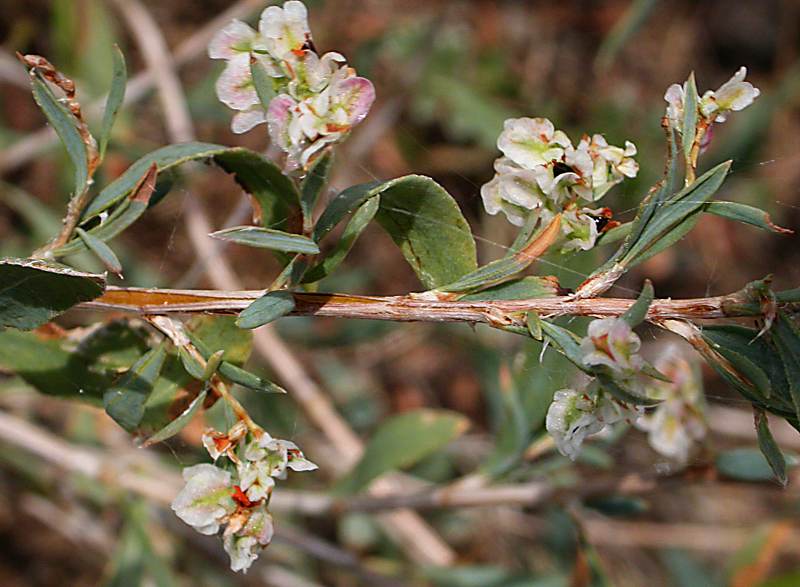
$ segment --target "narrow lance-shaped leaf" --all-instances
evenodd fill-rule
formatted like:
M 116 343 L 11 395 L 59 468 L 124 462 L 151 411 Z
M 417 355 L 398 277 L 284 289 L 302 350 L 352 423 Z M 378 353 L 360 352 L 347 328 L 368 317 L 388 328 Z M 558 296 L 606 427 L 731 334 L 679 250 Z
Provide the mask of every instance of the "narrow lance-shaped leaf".
M 315 266 L 308 270 L 303 278 L 302 283 L 314 283 L 328 276 L 346 257 L 363 231 L 375 216 L 380 204 L 380 196 L 376 196 L 362 205 L 352 217 L 346 226 L 334 248 Z
M 200 410 L 207 396 L 207 389 L 204 389 L 189 405 L 180 415 L 159 431 L 147 439 L 143 444 L 144 447 L 150 446 L 157 443 L 162 442 L 178 434 L 192 419 Z
M 250 61 L 250 69 L 252 81 L 260 102 L 265 111 L 268 109 L 271 101 L 276 95 L 271 77 L 267 73 L 263 65 L 259 62 L 258 58 L 251 54 Z
M 763 410 L 755 410 L 754 415 L 759 447 L 767 460 L 775 475 L 780 484 L 784 486 L 787 484 L 786 461 L 780 449 L 774 439 L 770 431 L 766 414 Z
M 113 50 L 113 70 L 111 86 L 106 102 L 101 128 L 98 139 L 99 158 L 103 159 L 115 120 L 124 100 L 127 81 L 127 70 L 124 57 L 118 45 L 114 45 Z
M 794 406 L 798 421 L 800 421 L 800 335 L 782 312 L 774 322 L 771 331 L 772 336 L 785 372 L 791 398 Z
M 703 210 L 706 212 L 724 218 L 732 220 L 776 233 L 783 234 L 794 234 L 793 230 L 779 226 L 773 223 L 768 213 L 758 208 L 737 202 L 719 201 L 715 201 L 707 203 Z
M 517 279 L 507 281 L 495 286 L 465 295 L 460 295 L 457 299 L 461 301 L 520 300 L 558 296 L 560 289 L 557 279 L 552 276 L 527 276 Z
M 682 145 L 687 164 L 690 164 L 690 156 L 694 143 L 695 136 L 697 128 L 698 108 L 698 96 L 694 73 L 692 71 L 685 85 L 684 102 L 684 115 L 682 123 Z
M 121 264 L 112 249 L 101 240 L 85 231 L 77 226 L 76 232 L 85 245 L 89 248 L 108 270 L 121 277 L 122 269 Z
M 2 259 L 0 263 L 0 327 L 11 327 L 23 330 L 30 330 L 48 322 L 78 303 L 94 299 L 102 294 L 105 288 L 105 280 L 102 275 L 80 272 L 60 264 L 30 259 Z
M 646 280 L 640 295 L 634 303 L 621 317 L 624 320 L 633 328 L 637 326 L 644 321 L 654 296 L 654 292 L 652 284 L 650 280 Z
M 306 228 L 310 228 L 314 207 L 326 184 L 333 160 L 333 151 L 329 149 L 314 160 L 302 182 L 300 191 L 301 195 L 300 201 Z
M 294 297 L 290 292 L 284 291 L 272 291 L 257 299 L 241 312 L 236 322 L 240 328 L 251 329 L 264 325 L 277 319 L 291 312 L 295 306 Z
M 315 242 L 309 238 L 301 235 L 253 226 L 239 226 L 221 230 L 210 234 L 210 237 L 242 245 L 292 253 L 315 254 L 319 253 L 319 248 Z
M 469 423 L 463 415 L 443 410 L 421 409 L 394 416 L 384 422 L 372 436 L 361 459 L 351 473 L 341 480 L 336 489 L 341 493 L 354 493 L 368 486 L 370 482 L 388 471 L 410 467 L 425 457 L 442 448 L 467 430 Z
M 89 161 L 85 143 L 77 127 L 74 116 L 62 105 L 39 75 L 35 74 L 31 77 L 33 89 L 33 95 L 35 100 L 56 132 L 65 148 L 74 168 L 74 196 L 82 193 L 86 187 L 89 177 Z
M 154 162 L 145 172 L 134 187 L 127 202 L 119 206 L 106 218 L 104 222 L 85 232 L 99 241 L 105 242 L 110 241 L 134 223 L 146 210 L 156 187 L 157 167 Z M 82 238 L 77 238 L 54 250 L 53 255 L 61 257 L 80 252 L 88 247 Z
M 121 426 L 128 431 L 134 431 L 141 421 L 145 410 L 145 404 L 162 369 L 166 356 L 166 345 L 162 343 L 141 357 L 103 396 L 103 401 L 106 412 Z

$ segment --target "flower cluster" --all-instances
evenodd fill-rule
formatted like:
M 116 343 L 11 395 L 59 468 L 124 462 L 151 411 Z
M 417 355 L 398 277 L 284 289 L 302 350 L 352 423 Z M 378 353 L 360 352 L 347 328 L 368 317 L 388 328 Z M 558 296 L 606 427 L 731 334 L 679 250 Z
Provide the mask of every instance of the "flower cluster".
M 562 231 L 566 241 L 563 250 L 588 249 L 593 247 L 598 234 L 597 218 L 608 217 L 608 210 L 601 208 L 592 208 L 591 204 L 603 197 L 612 187 L 627 178 L 635 177 L 638 172 L 638 165 L 633 158 L 637 152 L 634 144 L 626 140 L 624 148 L 608 144 L 602 135 L 584 136 L 575 147 L 564 131 L 556 130 L 550 120 L 543 118 L 508 119 L 496 144 L 504 155 L 495 161 L 495 177 L 480 189 L 486 211 L 493 215 L 502 211 L 513 225 L 522 226 L 532 213 L 546 223 L 557 214 L 562 213 Z
M 262 123 L 267 123 L 271 140 L 287 153 L 289 167 L 307 166 L 313 156 L 326 146 L 342 140 L 354 126 L 365 118 L 376 96 L 370 80 L 357 76 L 340 53 L 330 52 L 321 56 L 315 51 L 307 19 L 307 10 L 302 2 L 290 0 L 281 7 L 271 5 L 262 12 L 258 32 L 242 21 L 234 20 L 214 37 L 209 46 L 209 56 L 214 59 L 224 59 L 227 64 L 216 85 L 217 95 L 222 102 L 237 112 L 232 121 L 232 131 L 243 133 Z M 264 69 L 271 81 L 274 95 L 265 111 L 255 86 L 251 72 L 251 63 Z
M 599 432 L 608 426 L 621 421 L 636 422 L 643 412 L 641 408 L 623 402 L 603 391 L 597 380 L 592 380 L 583 392 L 567 389 L 557 392 L 547 414 L 546 428 L 553 438 L 559 451 L 574 460 L 578 455 L 581 444 L 586 437 Z M 617 381 L 632 391 L 639 392 L 641 387 L 639 376 L 646 364 L 643 358 L 638 354 L 641 342 L 628 323 L 620 318 L 593 320 L 589 325 L 586 337 L 581 341 L 582 363 L 588 368 L 605 367 Z
M 693 444 L 702 440 L 705 436 L 707 429 L 705 418 L 705 406 L 699 374 L 693 366 L 675 347 L 671 347 L 656 364 L 656 368 L 670 379 L 670 382 L 654 381 L 648 385 L 648 393 L 652 398 L 664 400 L 654 410 L 641 418 L 636 424 L 639 429 L 648 432 L 648 441 L 652 448 L 660 454 L 684 464 L 687 461 Z
M 698 113 L 705 128 L 715 122 L 724 122 L 730 112 L 742 110 L 751 104 L 760 94 L 760 90 L 756 88 L 749 82 L 745 81 L 747 71 L 746 67 L 741 67 L 731 78 L 715 91 L 709 90 L 705 92 L 698 102 Z M 681 132 L 684 117 L 686 88 L 686 82 L 682 85 L 674 84 L 667 89 L 664 97 L 667 103 L 666 117 L 669 125 L 677 131 Z M 694 136 L 689 138 L 694 141 Z
M 273 535 L 273 525 L 268 506 L 275 480 L 285 478 L 287 469 L 298 471 L 314 470 L 318 467 L 306 458 L 293 442 L 273 438 L 263 430 L 249 431 L 241 421 L 224 434 L 210 429 L 203 435 L 203 444 L 216 463 L 223 455 L 226 460 L 223 467 L 207 463 L 185 468 L 183 474 L 186 485 L 173 501 L 172 508 L 181 519 L 202 534 L 216 535 L 224 525 L 223 538 L 224 547 L 230 558 L 232 571 L 246 571 L 257 558 L 259 551 L 270 543 Z

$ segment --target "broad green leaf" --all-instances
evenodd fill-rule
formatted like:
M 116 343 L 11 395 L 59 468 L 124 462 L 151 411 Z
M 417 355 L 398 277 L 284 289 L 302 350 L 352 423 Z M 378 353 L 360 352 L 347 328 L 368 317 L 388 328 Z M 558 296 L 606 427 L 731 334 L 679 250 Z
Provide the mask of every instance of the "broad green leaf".
M 291 312 L 295 306 L 294 296 L 289 291 L 273 291 L 266 294 L 252 303 L 240 313 L 236 322 L 239 327 L 243 329 L 253 329 L 273 321 Z
M 715 463 L 718 472 L 726 477 L 743 481 L 768 481 L 774 479 L 774 474 L 765 456 L 760 450 L 748 448 L 738 448 L 721 452 L 716 458 Z
M 272 77 L 268 75 L 263 65 L 255 58 L 251 54 L 250 63 L 250 69 L 252 81 L 261 105 L 265 111 L 269 109 L 270 102 L 276 95 Z
M 376 218 L 379 224 L 388 232 L 425 287 L 434 288 L 453 282 L 477 269 L 475 244 L 469 227 L 456 203 L 446 191 L 429 177 L 410 175 L 383 182 L 372 182 L 351 187 L 339 193 L 330 203 L 317 222 L 313 238 L 318 242 L 349 214 L 355 211 L 370 198 L 380 195 L 381 199 Z
M 207 159 L 231 149 L 224 146 L 206 143 L 190 142 L 163 147 L 144 156 L 131 165 L 123 174 L 105 187 L 89 205 L 83 215 L 82 221 L 89 220 L 124 199 L 136 186 L 155 162 L 159 173 L 189 161 Z
M 138 426 L 133 432 L 137 437 L 146 438 L 156 434 L 186 410 L 195 398 L 202 391 L 203 383 L 193 378 L 185 371 L 181 362 L 173 352 L 168 352 L 159 376 L 155 381 L 151 391 L 144 405 L 144 412 Z
M 302 283 L 313 283 L 319 281 L 329 275 L 343 261 L 354 245 L 360 235 L 374 217 L 380 204 L 380 196 L 376 196 L 363 204 L 352 217 L 346 226 L 333 250 L 326 254 L 320 263 L 308 270 L 302 279 Z
M 212 355 L 219 350 L 224 350 L 223 361 L 241 367 L 248 359 L 251 353 L 253 336 L 251 332 L 239 328 L 236 324 L 236 318 L 232 316 L 198 316 L 186 323 L 186 331 L 192 342 L 198 349 L 205 359 L 209 360 Z
M 654 297 L 654 292 L 652 284 L 649 280 L 645 280 L 645 284 L 635 303 L 620 317 L 628 323 L 632 329 L 642 323 L 645 319 L 650 306 Z
M 314 208 L 319 197 L 327 182 L 330 170 L 333 160 L 333 152 L 329 149 L 316 158 L 312 164 L 302 182 L 300 190 L 301 194 L 300 199 L 301 206 L 306 225 L 310 226 Z
M 319 253 L 319 248 L 314 241 L 302 235 L 286 233 L 281 231 L 253 226 L 237 226 L 218 231 L 209 235 L 214 238 L 242 245 L 292 253 L 315 254 Z
M 49 122 L 56 132 L 65 148 L 74 168 L 74 196 L 82 193 L 86 187 L 89 177 L 89 163 L 86 145 L 77 127 L 75 118 L 63 104 L 58 100 L 42 78 L 37 74 L 31 78 L 34 99 L 41 108 Z
M 89 301 L 101 295 L 105 288 L 105 278 L 101 275 L 80 272 L 63 265 L 30 259 L 1 259 L 0 264 L 0 327 L 12 327 L 24 330 L 30 330 L 48 322 L 80 302 Z
M 261 218 L 261 224 L 266 228 L 278 229 L 290 232 L 299 232 L 302 227 L 299 193 L 292 180 L 285 175 L 277 165 L 259 153 L 243 148 L 230 148 L 214 155 L 214 160 L 222 169 L 234 175 L 236 182 L 257 201 Z
M 146 402 L 160 373 L 166 359 L 166 346 L 162 343 L 141 357 L 127 372 L 120 376 L 119 380 L 103 394 L 103 404 L 108 415 L 127 431 L 132 432 L 137 428 L 144 414 Z
M 180 432 L 192 419 L 199 411 L 203 405 L 207 395 L 207 390 L 203 390 L 189 405 L 181 414 L 158 432 L 148 438 L 143 444 L 143 446 L 150 446 L 168 439 Z
M 751 225 L 761 229 L 781 234 L 793 234 L 794 231 L 777 225 L 772 222 L 769 214 L 758 208 L 741 203 L 724 201 L 716 201 L 707 203 L 703 210 L 706 212 L 721 217 L 742 223 Z
M 120 205 L 100 224 L 85 232 L 98 241 L 105 242 L 111 240 L 130 226 L 146 211 L 156 188 L 157 167 L 153 163 L 135 185 L 126 202 Z M 88 248 L 83 238 L 79 237 L 52 251 L 57 258 L 77 253 Z
M 560 234 L 561 217 L 557 215 L 548 225 L 531 236 L 528 241 L 522 243 L 514 253 L 480 267 L 473 271 L 463 276 L 455 282 L 438 288 L 442 291 L 453 292 L 464 292 L 492 286 L 512 278 L 525 269 L 539 257 L 546 252 Z
M 76 231 L 79 237 L 84 243 L 96 256 L 108 270 L 117 275 L 120 275 L 122 271 L 121 263 L 111 248 L 101 240 L 78 227 Z
M 694 72 L 692 72 L 686 82 L 684 96 L 684 115 L 682 123 L 682 143 L 685 159 L 689 160 L 690 155 L 694 142 L 697 127 L 698 111 L 698 96 L 695 79 Z
M 755 423 L 759 446 L 761 451 L 768 462 L 777 479 L 781 485 L 785 486 L 788 482 L 786 470 L 786 461 L 780 449 L 774 439 L 769 429 L 766 413 L 762 410 L 755 410 Z
M 119 110 L 124 100 L 127 81 L 127 71 L 124 56 L 118 46 L 114 44 L 113 53 L 113 71 L 111 87 L 107 98 L 100 132 L 98 138 L 98 144 L 99 156 L 101 160 L 103 159 L 115 120 Z
M 559 286 L 555 278 L 546 276 L 528 276 L 505 282 L 495 286 L 459 297 L 461 301 L 519 300 L 557 296 L 559 292 Z
M 464 416 L 450 411 L 429 409 L 421 409 L 403 413 L 392 417 L 382 423 L 370 440 L 361 459 L 354 469 L 338 484 L 337 491 L 341 493 L 355 493 L 365 488 L 375 479 L 388 471 L 410 467 L 427 456 L 441 449 L 467 430 L 469 423 Z

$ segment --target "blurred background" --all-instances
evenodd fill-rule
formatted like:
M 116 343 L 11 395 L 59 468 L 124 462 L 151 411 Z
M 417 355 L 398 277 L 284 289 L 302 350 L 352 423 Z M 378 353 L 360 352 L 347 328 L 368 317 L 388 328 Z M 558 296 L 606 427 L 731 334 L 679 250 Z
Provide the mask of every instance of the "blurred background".
M 505 505 L 427 508 L 420 512 L 452 551 L 451 565 L 434 568 L 419 563 L 378 524 L 378 514 L 353 508 L 316 515 L 279 508 L 276 540 L 246 577 L 229 572 L 220 546 L 195 534 L 155 501 L 122 491 L 101 476 L 90 482 L 29 455 L 18 445 L 3 443 L 0 458 L 0 583 L 8 587 L 66 585 L 427 585 L 449 587 L 617 586 L 800 586 L 800 475 L 783 490 L 771 481 L 757 453 L 749 405 L 704 369 L 710 433 L 685 468 L 663 459 L 648 446 L 644 433 L 624 430 L 589 444 L 576 465 L 557 454 L 543 438 L 544 415 L 553 392 L 575 379 L 559 357 L 529 341 L 484 328 L 289 318 L 276 328 L 347 424 L 364 440 L 391 414 L 425 406 L 449 408 L 470 417 L 469 433 L 408 471 L 412 489 L 448 484 L 478 472 L 505 486 L 557 488 L 556 494 Z M 695 70 L 700 91 L 717 88 L 743 64 L 762 95 L 752 107 L 717 126 L 702 168 L 733 158 L 733 171 L 719 198 L 763 207 L 779 225 L 800 230 L 800 3 L 792 0 L 644 0 L 574 1 L 308 0 L 311 26 L 319 51 L 337 50 L 376 85 L 378 98 L 368 118 L 338 152 L 330 193 L 356 183 L 414 173 L 430 174 L 457 199 L 477 236 L 481 262 L 499 258 L 513 239 L 513 226 L 483 212 L 479 187 L 492 177 L 496 138 L 509 116 L 546 116 L 574 138 L 599 131 L 614 145 L 631 139 L 639 148 L 640 173 L 604 198 L 620 221 L 631 220 L 640 199 L 663 172 L 663 91 Z M 14 52 L 43 54 L 76 81 L 81 104 L 101 103 L 110 82 L 114 42 L 123 48 L 132 81 L 98 181 L 104 185 L 142 155 L 182 137 L 155 90 L 141 46 L 155 42 L 141 26 L 142 12 L 156 24 L 178 70 L 197 140 L 265 150 L 268 142 L 263 126 L 241 137 L 229 132 L 231 112 L 215 99 L 213 87 L 222 65 L 205 57 L 206 40 L 233 14 L 254 24 L 266 2 L 221 0 L 138 0 L 132 17 L 124 0 L 1 0 L 0 21 L 0 256 L 25 256 L 56 232 L 70 189 L 68 158 L 51 139 Z M 270 257 L 236 246 L 198 251 L 189 237 L 188 208 L 202 207 L 216 229 L 248 221 L 249 203 L 228 175 L 205 167 L 174 178 L 173 191 L 114 243 L 125 269 L 126 286 L 212 287 L 208 275 L 224 256 L 247 288 L 263 288 L 280 270 Z M 796 237 L 769 234 L 706 215 L 686 240 L 627 274 L 613 294 L 629 298 L 649 276 L 659 297 L 696 297 L 734 292 L 749 281 L 773 273 L 778 290 L 800 285 L 800 248 Z M 137 464 L 142 454 L 167 471 L 205 460 L 200 447 L 201 418 L 162 446 L 140 450 L 99 408 L 40 394 L 19 378 L 0 374 L 0 406 L 4 413 L 58 439 L 57 450 L 85 447 Z M 241 394 L 257 421 L 273 434 L 295 440 L 322 471 L 293 477 L 280 486 L 324 494 L 338 465 L 327 440 L 292 397 L 290 381 L 283 381 L 291 394 L 276 398 Z M 385 233 L 369 227 L 339 272 L 321 284 L 324 291 L 399 295 L 421 287 Z M 588 253 L 542 259 L 536 273 L 556 276 L 564 287 L 574 287 L 614 249 L 603 245 Z M 775 421 L 776 436 L 787 453 L 800 450 L 800 435 Z M 673 338 L 646 330 L 644 356 L 654 357 Z M 91 271 L 102 267 L 87 256 L 73 259 L 75 265 Z M 65 318 L 65 328 L 88 323 L 86 313 Z M 248 363 L 254 370 L 273 375 L 256 353 Z M 225 418 L 212 408 L 205 422 Z

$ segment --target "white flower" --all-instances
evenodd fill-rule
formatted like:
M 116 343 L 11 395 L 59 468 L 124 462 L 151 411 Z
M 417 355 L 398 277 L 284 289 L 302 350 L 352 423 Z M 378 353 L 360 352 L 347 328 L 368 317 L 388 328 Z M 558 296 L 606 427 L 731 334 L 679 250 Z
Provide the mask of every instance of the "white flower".
M 567 240 L 561 250 L 565 252 L 573 250 L 588 250 L 593 247 L 598 236 L 596 219 L 590 214 L 592 214 L 603 210 L 592 210 L 587 208 L 577 209 L 573 207 L 565 210 L 562 216 L 562 220 L 561 229 Z
M 669 378 L 669 382 L 654 380 L 648 385 L 648 394 L 655 398 L 663 400 L 651 413 L 647 414 L 637 423 L 637 427 L 648 432 L 648 440 L 652 448 L 662 455 L 682 463 L 687 461 L 693 444 L 705 438 L 707 427 L 704 414 L 705 408 L 699 375 L 696 370 L 680 353 L 677 348 L 672 347 L 656 362 L 656 368 Z
M 594 388 L 581 392 L 570 389 L 564 389 L 556 392 L 546 417 L 546 428 L 553 438 L 559 451 L 573 461 L 578 457 L 582 443 L 586 437 L 600 432 L 607 426 L 623 420 L 634 422 L 642 412 L 637 408 L 623 404 L 597 390 L 595 385 Z
M 637 154 L 636 146 L 630 141 L 625 141 L 625 147 L 611 146 L 602 135 L 596 134 L 591 137 L 584 137 L 579 145 L 579 149 L 585 149 L 592 161 L 591 181 L 592 195 L 591 199 L 595 201 L 600 199 L 610 189 L 627 178 L 633 178 L 638 174 L 639 166 L 633 157 Z
M 584 353 L 583 363 L 588 366 L 607 366 L 613 371 L 625 377 L 629 377 L 636 374 L 644 365 L 644 360 L 637 354 L 642 342 L 626 321 L 620 318 L 607 318 L 592 321 L 589 325 L 587 335 L 581 342 L 581 349 Z
M 238 462 L 235 452 L 236 447 L 238 443 L 247 433 L 247 428 L 242 420 L 236 422 L 227 433 L 222 433 L 212 429 L 207 429 L 202 436 L 202 443 L 214 461 L 224 454 L 234 462 Z
M 666 112 L 666 116 L 669 124 L 672 128 L 680 132 L 682 128 L 684 115 L 684 102 L 685 90 L 683 86 L 679 84 L 672 84 L 667 90 L 664 96 L 665 100 L 668 104 Z
M 497 141 L 498 148 L 510 159 L 519 166 L 530 169 L 538 165 L 544 165 L 552 161 L 561 159 L 564 154 L 564 149 L 572 146 L 570 141 L 566 134 L 561 131 L 556 131 L 551 121 L 545 118 L 519 118 L 505 120 L 504 129 Z
M 240 571 L 246 572 L 258 556 L 259 551 L 270 543 L 274 534 L 274 530 L 272 518 L 266 507 L 261 506 L 250 511 L 247 518 L 240 527 L 232 530 L 233 526 L 229 526 L 225 533 L 223 540 L 224 548 L 231 560 L 231 569 L 236 572 Z
M 253 48 L 253 44 L 257 41 L 258 35 L 250 26 L 239 20 L 232 20 L 228 25 L 217 33 L 212 39 L 208 48 L 208 54 L 211 59 L 231 59 L 240 54 L 249 54 Z
M 267 50 L 277 59 L 284 59 L 288 54 L 301 51 L 311 38 L 310 31 L 307 20 L 307 10 L 303 2 L 292 0 L 284 3 L 283 8 L 272 6 L 266 8 L 262 13 L 259 24 L 259 31 L 266 41 Z
M 183 474 L 186 485 L 173 501 L 171 507 L 184 522 L 194 527 L 198 532 L 208 535 L 216 534 L 221 526 L 236 509 L 236 504 L 232 498 L 231 473 L 207 463 L 197 465 L 184 469 Z
M 741 110 L 750 105 L 760 94 L 760 90 L 756 88 L 749 82 L 744 81 L 747 71 L 746 67 L 741 67 L 735 74 L 716 91 L 707 91 L 700 100 L 700 111 L 705 118 L 712 118 L 716 122 L 724 122 L 728 112 Z

